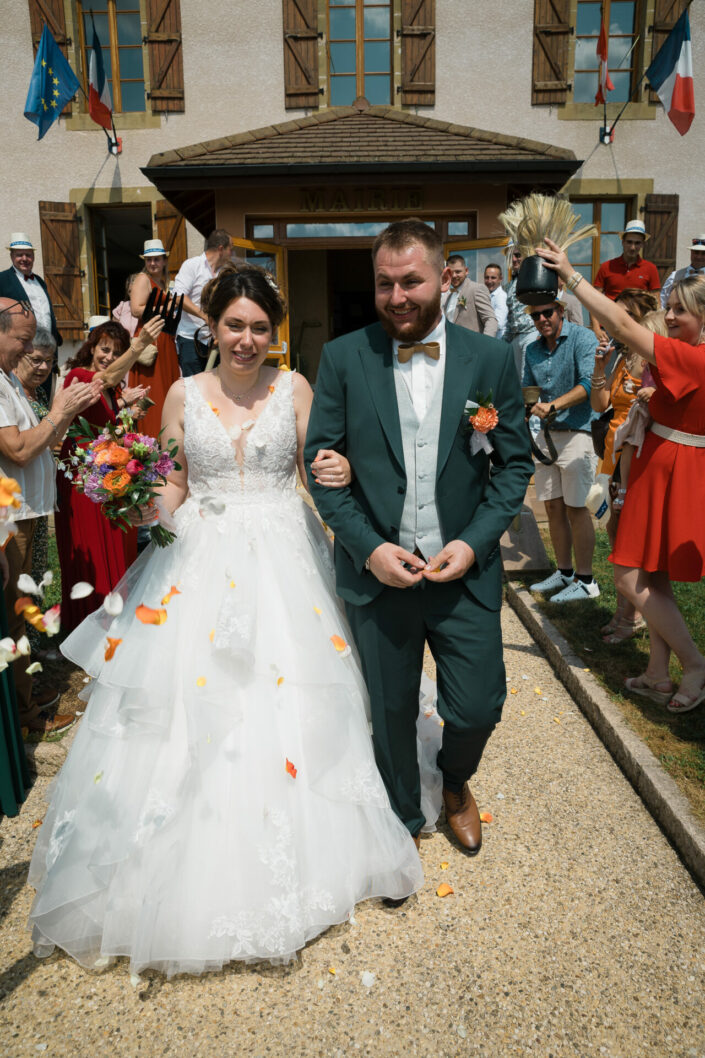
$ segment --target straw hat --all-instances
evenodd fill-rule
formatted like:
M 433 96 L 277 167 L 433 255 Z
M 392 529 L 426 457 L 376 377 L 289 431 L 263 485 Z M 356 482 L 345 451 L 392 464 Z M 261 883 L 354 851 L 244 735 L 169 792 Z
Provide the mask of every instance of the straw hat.
M 705 234 L 693 238 L 691 245 L 689 249 L 692 251 L 705 251 Z
M 10 244 L 5 248 L 11 251 L 18 250 L 35 250 L 28 236 L 23 232 L 12 232 L 10 238 Z
M 87 329 L 89 333 L 99 326 L 110 321 L 112 317 L 101 315 L 94 315 L 89 317 Z
M 167 252 L 164 247 L 161 239 L 149 239 L 144 242 L 144 252 L 140 256 L 144 259 L 148 257 L 163 255 L 168 256 Z
M 641 236 L 646 241 L 651 237 L 646 231 L 645 226 L 643 222 L 635 219 L 628 222 L 623 232 L 620 233 L 620 238 L 624 238 L 627 234 L 635 234 Z

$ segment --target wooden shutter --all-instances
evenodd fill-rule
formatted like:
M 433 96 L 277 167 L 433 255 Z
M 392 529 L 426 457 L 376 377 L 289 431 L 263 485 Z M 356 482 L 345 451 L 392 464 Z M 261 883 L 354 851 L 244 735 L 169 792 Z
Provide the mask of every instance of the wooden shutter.
M 318 107 L 320 100 L 318 65 L 318 0 L 283 0 L 283 36 L 284 58 L 285 104 L 286 109 Z
M 153 112 L 183 112 L 185 108 L 181 21 L 179 0 L 147 0 L 148 29 L 145 40 L 148 46 L 151 86 L 148 94 Z
M 652 62 L 678 18 L 689 5 L 690 0 L 655 0 L 651 60 Z M 660 103 L 658 95 L 651 89 L 649 95 L 649 102 Z
M 432 106 L 435 102 L 435 0 L 402 0 L 401 11 L 401 105 L 422 106 Z
M 44 276 L 60 333 L 64 339 L 75 340 L 81 339 L 85 328 L 81 279 L 78 219 L 75 203 L 38 201 Z
M 156 229 L 157 237 L 161 239 L 168 254 L 168 268 L 170 276 L 175 276 L 187 256 L 187 246 L 185 220 L 182 214 L 166 200 L 158 200 L 156 204 Z
M 651 194 L 646 196 L 644 212 L 644 220 L 646 231 L 651 236 L 644 249 L 644 256 L 657 266 L 662 284 L 665 279 L 676 267 L 676 256 L 679 196 L 675 194 L 656 195 Z
M 568 90 L 571 86 L 568 80 L 568 52 L 569 38 L 572 31 L 569 19 L 569 0 L 534 0 L 533 55 L 532 78 L 532 105 L 562 104 L 566 102 Z
M 64 4 L 63 0 L 29 0 L 29 12 L 33 51 L 35 58 L 45 23 L 65 57 L 68 59 Z M 71 102 L 68 102 L 61 112 L 64 117 L 72 113 Z

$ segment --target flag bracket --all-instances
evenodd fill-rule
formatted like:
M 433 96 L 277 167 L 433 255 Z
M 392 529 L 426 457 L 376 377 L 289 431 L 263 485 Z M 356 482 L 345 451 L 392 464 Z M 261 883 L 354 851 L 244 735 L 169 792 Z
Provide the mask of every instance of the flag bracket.
M 114 138 L 110 138 L 108 134 L 108 150 L 111 155 L 118 156 L 122 154 L 123 145 L 122 142 L 122 138 L 114 134 Z
M 614 142 L 614 127 L 607 124 L 600 127 L 600 144 L 604 145 L 608 145 Z

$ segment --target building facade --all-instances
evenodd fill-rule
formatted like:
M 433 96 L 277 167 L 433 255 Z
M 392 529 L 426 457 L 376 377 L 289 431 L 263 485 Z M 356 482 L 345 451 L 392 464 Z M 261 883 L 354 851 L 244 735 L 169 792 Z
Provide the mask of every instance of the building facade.
M 88 315 L 106 311 L 122 298 L 125 278 L 139 268 L 143 239 L 159 235 L 170 250 L 170 271 L 202 247 L 202 236 L 216 226 L 229 229 L 241 255 L 269 265 L 286 287 L 292 311 L 277 337 L 276 351 L 314 378 L 321 344 L 329 337 L 369 321 L 373 311 L 368 247 L 377 231 L 395 217 L 416 214 L 435 224 L 449 248 L 463 252 L 476 279 L 490 260 L 504 263 L 497 215 L 511 199 L 532 189 L 563 190 L 585 221 L 595 221 L 601 235 L 574 248 L 570 257 L 587 276 L 620 251 L 619 232 L 627 220 L 639 216 L 652 236 L 646 249 L 663 273 L 688 262 L 688 244 L 705 229 L 697 176 L 705 159 L 705 139 L 700 135 L 705 89 L 697 78 L 705 57 L 705 4 L 690 6 L 697 113 L 688 136 L 680 137 L 643 81 L 643 74 L 686 0 L 446 0 L 94 0 L 22 0 L 5 6 L 1 55 L 4 74 L 1 230 L 26 230 L 38 247 L 37 271 L 47 278 L 62 332 L 70 345 L 81 339 Z M 45 21 L 85 87 L 93 24 L 98 34 L 111 87 L 121 154 L 109 154 L 104 132 L 90 120 L 82 93 L 39 143 L 34 126 L 22 117 L 37 43 Z M 609 33 L 610 74 L 615 87 L 605 112 L 594 104 L 597 79 L 596 47 L 601 7 Z M 601 143 L 600 128 L 622 112 L 611 143 Z

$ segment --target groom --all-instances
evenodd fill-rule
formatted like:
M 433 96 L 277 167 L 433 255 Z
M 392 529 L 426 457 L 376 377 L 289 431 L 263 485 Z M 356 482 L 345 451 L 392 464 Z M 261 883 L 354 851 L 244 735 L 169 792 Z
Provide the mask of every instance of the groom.
M 520 508 L 532 470 L 519 385 L 510 347 L 447 322 L 441 311 L 441 294 L 451 282 L 439 235 L 420 220 L 410 219 L 391 223 L 372 245 L 376 309 L 380 322 L 334 340 L 323 348 L 304 454 L 312 495 L 322 517 L 334 530 L 337 591 L 345 603 L 370 696 L 376 760 L 394 809 L 417 842 L 423 823 L 415 736 L 424 647 L 427 640 L 437 665 L 438 711 L 445 724 L 439 757 L 447 822 L 470 855 L 480 851 L 481 829 L 477 806 L 466 782 L 476 770 L 489 736 L 500 718 L 506 693 L 500 623 L 502 592 L 499 538 Z M 354 477 L 348 488 L 336 489 L 317 484 L 310 465 L 323 448 L 333 448 L 348 456 Z M 475 451 L 465 402 L 480 403 L 490 397 L 499 421 L 487 436 L 493 452 Z

